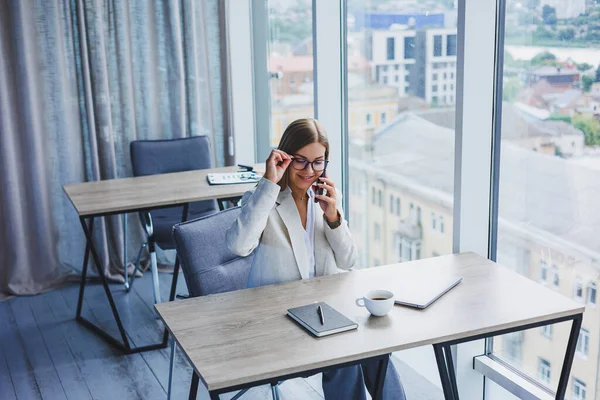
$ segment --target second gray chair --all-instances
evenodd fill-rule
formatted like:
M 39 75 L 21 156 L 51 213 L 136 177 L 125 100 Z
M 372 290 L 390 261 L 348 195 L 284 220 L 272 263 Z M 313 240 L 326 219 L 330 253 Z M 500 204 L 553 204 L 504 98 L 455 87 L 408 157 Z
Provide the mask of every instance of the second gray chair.
M 173 236 L 190 297 L 194 297 L 245 289 L 254 254 L 247 257 L 240 257 L 230 252 L 226 244 L 226 232 L 240 213 L 240 207 L 235 207 L 221 212 L 191 221 L 175 225 L 173 229 Z M 176 345 L 174 339 L 172 343 L 171 364 L 168 386 L 168 394 L 170 399 L 175 349 Z M 190 392 L 190 398 L 195 398 L 199 380 L 198 376 L 194 371 Z M 279 399 L 279 394 L 276 386 L 272 386 L 273 399 Z M 238 393 L 232 400 L 239 398 L 246 390 Z
M 196 136 L 187 138 L 163 140 L 141 140 L 130 142 L 130 153 L 134 176 L 142 176 L 205 169 L 212 168 L 212 161 L 209 138 L 205 136 Z M 207 200 L 191 203 L 182 207 L 173 207 L 157 209 L 140 213 L 140 217 L 147 234 L 147 245 L 150 255 L 150 259 L 153 281 L 155 303 L 161 302 L 159 289 L 155 244 L 164 250 L 176 248 L 171 235 L 173 226 L 183 220 L 197 218 L 217 212 L 218 208 L 216 200 Z M 172 301 L 174 297 L 179 269 L 179 260 L 176 259 L 169 300 Z M 139 267 L 139 260 L 142 248 L 135 265 Z M 132 279 L 132 284 L 135 276 L 134 272 Z

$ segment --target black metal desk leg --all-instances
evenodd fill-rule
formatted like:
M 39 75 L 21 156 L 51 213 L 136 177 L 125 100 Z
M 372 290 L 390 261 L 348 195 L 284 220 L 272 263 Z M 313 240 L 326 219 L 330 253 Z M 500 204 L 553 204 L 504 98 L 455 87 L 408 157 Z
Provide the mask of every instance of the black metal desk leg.
M 176 289 L 177 285 L 179 272 L 180 268 L 180 261 L 178 256 L 176 255 L 175 265 L 174 266 L 173 275 L 170 293 L 169 301 L 174 301 L 176 293 Z M 187 221 L 189 208 L 189 203 L 185 203 L 183 207 L 181 222 Z
M 444 345 L 443 348 L 446 361 L 447 368 L 454 399 L 459 400 L 459 395 L 457 385 L 455 370 L 454 365 L 452 354 L 451 347 L 450 345 Z
M 81 315 L 82 305 L 84 293 L 85 283 L 86 285 L 88 262 L 89 264 L 90 245 L 91 241 L 87 239 L 87 234 L 86 237 L 86 246 L 84 255 L 84 259 L 82 269 L 82 274 L 80 283 L 80 287 L 77 307 L 76 314 L 76 318 L 79 318 Z M 93 232 L 93 225 L 94 219 L 92 218 L 90 219 L 89 230 Z
M 564 399 L 565 396 L 571 369 L 577 344 L 583 317 L 583 314 L 579 314 L 574 317 L 564 360 L 556 395 L 556 399 Z
M 390 356 L 389 354 L 378 361 L 378 370 L 375 382 L 375 389 L 373 395 L 373 400 L 380 400 L 383 398 L 383 394 L 385 379 L 386 374 Z
M 80 221 L 86 238 L 86 248 L 78 301 L 76 316 L 77 322 L 88 328 L 97 334 L 124 353 L 129 354 L 158 349 L 167 347 L 168 333 L 166 329 L 161 343 L 154 344 L 132 348 L 120 317 L 105 274 L 101 266 L 101 262 L 93 242 L 93 227 L 94 217 L 89 217 L 89 224 L 86 224 L 85 217 L 80 217 Z M 86 286 L 87 271 L 90 252 L 92 256 L 92 261 L 95 265 L 113 314 L 114 318 L 119 330 L 121 341 L 112 336 L 104 330 L 81 315 L 84 292 L 85 284 Z
M 81 217 L 80 220 L 85 235 L 87 240 L 86 249 L 88 248 L 92 255 L 92 259 L 102 283 L 121 336 L 122 341 L 122 345 L 106 332 L 93 324 L 80 315 L 77 315 L 77 320 L 90 328 L 108 340 L 112 343 L 126 352 L 131 352 L 131 347 L 119 315 L 105 275 L 101 265 L 100 259 L 93 243 L 93 230 L 92 232 L 94 216 L 90 218 L 89 226 L 85 223 L 85 218 Z M 79 306 L 83 299 L 83 288 L 80 288 L 80 294 L 81 296 L 78 301 L 78 311 L 80 311 Z M 87 250 L 84 259 L 88 256 Z M 85 285 L 85 280 L 81 282 Z
M 455 400 L 451 382 L 447 365 L 443 352 L 443 345 L 437 344 L 433 346 L 436 360 L 439 372 L 445 400 Z
M 199 383 L 199 378 L 198 374 L 194 371 L 193 372 L 189 395 L 189 400 L 195 400 L 197 396 L 198 387 Z M 213 398 L 213 394 L 211 392 L 211 399 Z M 217 400 L 218 399 L 218 395 L 216 395 Z

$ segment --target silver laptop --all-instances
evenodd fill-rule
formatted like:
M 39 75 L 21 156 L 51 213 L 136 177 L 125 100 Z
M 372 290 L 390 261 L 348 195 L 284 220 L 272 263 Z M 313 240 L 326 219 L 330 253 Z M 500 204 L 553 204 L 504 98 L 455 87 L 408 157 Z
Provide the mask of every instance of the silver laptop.
M 425 283 L 414 288 L 416 290 L 395 293 L 395 303 L 397 304 L 420 309 L 425 309 L 453 288 L 457 286 L 462 280 L 462 277 L 450 277 L 443 279 L 429 280 Z

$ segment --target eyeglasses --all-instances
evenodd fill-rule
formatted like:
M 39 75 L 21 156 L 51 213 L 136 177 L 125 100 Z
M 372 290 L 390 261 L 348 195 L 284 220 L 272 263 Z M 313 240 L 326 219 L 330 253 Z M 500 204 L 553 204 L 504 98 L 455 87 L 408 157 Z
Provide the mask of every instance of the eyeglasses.
M 329 161 L 323 160 L 317 160 L 310 162 L 302 158 L 292 158 L 292 167 L 296 170 L 303 170 L 307 168 L 310 163 L 314 172 L 319 172 L 323 171 L 326 167 Z

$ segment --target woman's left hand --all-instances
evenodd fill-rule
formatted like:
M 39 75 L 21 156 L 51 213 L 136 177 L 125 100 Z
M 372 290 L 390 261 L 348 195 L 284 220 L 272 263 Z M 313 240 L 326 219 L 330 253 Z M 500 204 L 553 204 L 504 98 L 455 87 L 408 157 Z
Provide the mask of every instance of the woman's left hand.
M 337 209 L 336 196 L 336 191 L 334 182 L 328 178 L 324 177 L 320 177 L 319 179 L 322 183 L 317 183 L 314 188 L 315 194 L 317 189 L 326 189 L 326 195 L 317 195 L 315 196 L 319 201 L 321 207 L 327 220 L 332 223 L 338 221 L 339 217 Z

